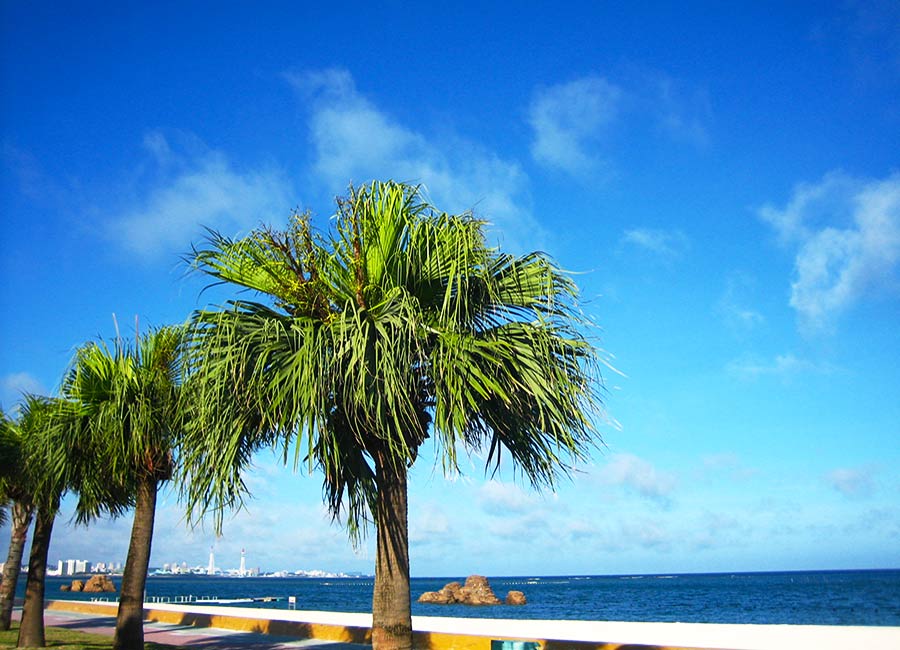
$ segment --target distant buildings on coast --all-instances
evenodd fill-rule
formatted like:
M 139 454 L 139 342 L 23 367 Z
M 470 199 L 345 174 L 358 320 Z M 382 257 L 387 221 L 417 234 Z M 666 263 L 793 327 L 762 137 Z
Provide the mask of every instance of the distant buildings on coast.
M 293 577 L 324 578 L 340 578 L 359 577 L 360 574 L 349 574 L 341 572 L 336 573 L 319 570 L 302 570 L 290 571 L 282 570 L 270 572 L 261 571 L 260 567 L 247 568 L 246 559 L 246 551 L 242 548 L 239 568 L 223 569 L 216 566 L 214 549 L 210 548 L 209 559 L 207 565 L 188 566 L 186 562 L 165 563 L 162 568 L 152 569 L 149 575 L 156 576 L 196 575 L 203 576 L 238 577 L 272 577 L 276 578 Z
M 94 573 L 103 574 L 122 574 L 123 563 L 104 562 L 92 563 L 88 560 L 70 559 L 66 560 L 59 560 L 55 568 L 48 566 L 46 570 L 46 576 L 72 576 L 82 574 Z M 22 565 L 19 570 L 23 573 L 27 572 L 27 565 Z M 6 563 L 0 563 L 0 573 L 5 567 Z
M 208 564 L 189 566 L 186 561 L 166 563 L 160 568 L 151 568 L 147 575 L 154 576 L 192 576 L 245 577 L 267 577 L 280 578 L 295 577 L 318 578 L 349 578 L 360 577 L 364 574 L 357 573 L 329 572 L 317 569 L 311 570 L 300 569 L 293 571 L 281 570 L 265 572 L 258 567 L 247 568 L 246 553 L 242 548 L 239 568 L 222 569 L 216 566 L 214 553 L 211 547 Z M 101 574 L 122 575 L 123 564 L 111 562 L 94 562 L 78 559 L 58 560 L 56 567 L 47 566 L 47 576 L 71 576 L 85 574 Z M 27 572 L 27 564 L 20 568 L 23 573 Z M 6 563 L 0 563 L 1 572 Z

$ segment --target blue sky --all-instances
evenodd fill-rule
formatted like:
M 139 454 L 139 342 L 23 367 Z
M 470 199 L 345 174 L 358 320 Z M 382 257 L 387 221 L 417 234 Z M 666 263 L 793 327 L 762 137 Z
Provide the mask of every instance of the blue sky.
M 435 8 L 407 4 L 191 3 L 4 3 L 0 6 L 0 187 L 3 316 L 0 320 L 0 404 L 11 410 L 23 390 L 52 394 L 76 346 L 92 338 L 114 336 L 113 312 L 123 332 L 185 320 L 192 310 L 228 296 L 205 287 L 179 260 L 208 226 L 236 236 L 263 222 L 283 225 L 293 207 L 313 209 L 323 227 L 348 183 L 390 178 L 422 183 L 439 209 L 473 212 L 491 221 L 490 239 L 513 253 L 544 249 L 575 276 L 614 370 L 605 372 L 608 421 L 598 423 L 605 443 L 556 494 L 535 494 L 508 470 L 490 480 L 474 456 L 459 477 L 444 478 L 429 449 L 411 473 L 411 559 L 413 575 L 575 574 L 900 567 L 900 137 L 900 8 L 894 3 L 629 3 L 627 8 L 604 4 L 481 3 Z M 216 541 L 209 528 L 187 529 L 174 493 L 160 503 L 152 563 L 205 564 L 212 543 L 222 567 L 238 566 L 240 547 L 263 569 L 321 569 L 372 572 L 373 541 L 356 550 L 323 513 L 319 478 L 287 469 L 266 453 L 249 479 L 256 497 Z M 130 518 L 75 529 L 67 500 L 50 557 L 124 561 Z M 0 552 L 5 556 L 9 527 L 0 530 Z

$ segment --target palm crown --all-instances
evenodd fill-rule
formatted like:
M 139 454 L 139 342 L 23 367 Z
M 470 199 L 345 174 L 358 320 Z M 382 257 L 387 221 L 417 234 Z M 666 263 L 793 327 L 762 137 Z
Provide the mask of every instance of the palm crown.
M 194 454 L 218 454 L 218 462 L 190 462 L 187 467 L 209 469 L 193 488 L 221 505 L 233 503 L 242 486 L 238 472 L 222 475 L 222 470 L 244 467 L 254 449 L 280 439 L 286 446 L 296 438 L 306 438 L 306 458 L 323 468 L 328 502 L 336 515 L 346 495 L 352 531 L 372 504 L 373 472 L 366 457 L 385 450 L 393 463 L 412 464 L 425 437 L 435 435 L 445 471 L 457 470 L 457 447 L 489 450 L 488 462 L 497 468 L 505 450 L 534 485 L 551 484 L 567 459 L 578 459 L 593 439 L 591 416 L 596 408 L 594 350 L 576 328 L 584 322 L 574 308 L 575 288 L 569 278 L 541 253 L 516 258 L 485 246 L 482 222 L 469 215 L 434 213 L 415 186 L 376 182 L 339 199 L 335 233 L 326 238 L 313 232 L 308 214 L 294 214 L 287 232 L 264 228 L 236 241 L 211 233 L 208 247 L 193 253 L 195 267 L 221 280 L 254 290 L 270 301 L 234 300 L 223 310 L 198 312 L 193 344 L 199 389 L 207 394 L 195 402 L 204 412 L 196 433 L 220 444 L 197 444 Z

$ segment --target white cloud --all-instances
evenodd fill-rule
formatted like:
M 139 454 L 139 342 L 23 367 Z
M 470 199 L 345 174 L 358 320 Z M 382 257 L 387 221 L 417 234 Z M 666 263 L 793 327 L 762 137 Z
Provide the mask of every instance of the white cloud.
M 752 527 L 744 517 L 736 516 L 730 513 L 704 512 L 687 534 L 696 550 L 707 550 L 740 545 L 748 543 L 748 539 L 752 533 Z
M 621 521 L 621 536 L 629 545 L 649 549 L 666 550 L 670 549 L 673 543 L 671 531 L 655 519 L 641 518 L 633 518 Z
M 546 233 L 531 213 L 527 179 L 517 163 L 505 159 L 471 141 L 453 136 L 430 138 L 400 123 L 357 90 L 353 77 L 344 69 L 288 75 L 288 79 L 308 104 L 311 112 L 309 128 L 314 153 L 313 170 L 332 192 L 342 191 L 350 181 L 360 184 L 375 178 L 421 183 L 438 209 L 456 213 L 473 210 L 476 215 L 491 221 L 493 232 L 502 233 L 504 246 L 516 249 L 532 249 L 541 247 Z
M 617 117 L 623 94 L 621 89 L 600 76 L 592 76 L 553 86 L 537 91 L 529 107 L 528 120 L 534 134 L 531 151 L 536 161 L 551 167 L 555 167 L 576 176 L 595 173 L 603 167 L 603 161 L 599 151 L 599 144 L 606 129 Z
M 867 496 L 873 491 L 874 487 L 873 475 L 874 471 L 872 467 L 859 467 L 857 468 L 838 468 L 828 473 L 825 478 L 827 483 L 833 488 L 842 494 L 848 497 L 855 498 Z
M 518 486 L 512 483 L 507 483 L 491 480 L 483 484 L 479 489 L 478 500 L 484 510 L 489 513 L 494 514 L 522 513 L 534 509 L 535 501 L 533 496 L 525 492 Z
M 686 252 L 690 245 L 690 240 L 684 233 L 678 230 L 670 230 L 647 228 L 635 228 L 624 232 L 621 240 L 622 244 L 635 247 L 661 257 L 671 259 L 680 257 Z
M 409 519 L 409 540 L 411 544 L 418 546 L 434 545 L 439 548 L 445 548 L 448 541 L 456 537 L 449 519 L 440 509 L 440 504 L 430 503 L 416 510 Z
M 548 541 L 548 536 L 555 536 L 554 520 L 548 517 L 547 513 L 541 512 L 533 512 L 510 516 L 498 516 L 488 519 L 486 523 L 487 531 L 493 538 L 506 541 L 521 547 L 532 546 Z
M 600 469 L 599 480 L 604 484 L 621 486 L 637 494 L 642 497 L 661 502 L 667 502 L 676 486 L 677 480 L 673 475 L 659 470 L 649 462 L 631 454 L 617 454 L 604 466 Z
M 795 249 L 794 275 L 791 287 L 790 305 L 796 310 L 804 327 L 819 329 L 829 326 L 837 316 L 868 295 L 889 287 L 896 287 L 900 265 L 900 172 L 881 180 L 858 180 L 839 173 L 827 174 L 819 184 L 801 184 L 796 187 L 790 201 L 782 208 L 765 205 L 759 211 L 760 217 L 774 228 L 782 244 Z
M 41 382 L 27 372 L 19 372 L 6 375 L 0 378 L 0 403 L 6 411 L 11 410 L 14 404 L 21 401 L 24 394 L 28 393 L 40 395 L 47 393 Z
M 827 373 L 832 371 L 831 366 L 818 364 L 809 360 L 800 358 L 788 352 L 788 354 L 778 355 L 772 360 L 765 360 L 753 357 L 747 357 L 730 362 L 726 368 L 729 373 L 744 378 L 754 379 L 764 376 L 775 376 L 785 378 L 804 373 Z
M 248 230 L 264 222 L 282 222 L 297 203 L 285 174 L 279 168 L 237 169 L 223 152 L 202 148 L 189 153 L 175 151 L 168 140 L 159 132 L 147 134 L 144 144 L 162 178 L 152 189 L 135 197 L 110 221 L 109 236 L 131 251 L 145 257 L 154 257 L 163 253 L 184 254 L 202 233 L 202 225 L 232 235 L 238 230 Z

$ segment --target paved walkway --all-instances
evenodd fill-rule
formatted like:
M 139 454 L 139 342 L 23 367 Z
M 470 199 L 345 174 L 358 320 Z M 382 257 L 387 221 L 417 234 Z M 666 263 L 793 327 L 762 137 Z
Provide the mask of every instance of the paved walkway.
M 175 646 L 218 650 L 371 650 L 371 646 L 313 639 L 303 640 L 293 638 L 215 628 L 205 628 L 144 621 L 145 642 L 149 642 Z M 110 616 L 47 610 L 44 614 L 44 625 L 104 635 L 113 636 L 115 627 L 115 618 Z M 12 616 L 16 620 L 20 619 L 21 611 L 18 607 Z

